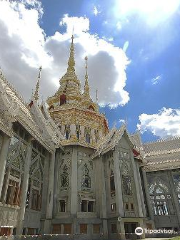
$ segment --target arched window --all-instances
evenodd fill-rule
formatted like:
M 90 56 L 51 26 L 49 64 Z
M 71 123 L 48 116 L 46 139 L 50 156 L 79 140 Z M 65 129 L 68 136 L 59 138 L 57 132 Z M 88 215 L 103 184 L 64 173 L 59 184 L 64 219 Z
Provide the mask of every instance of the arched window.
M 86 142 L 89 143 L 90 143 L 90 134 L 88 133 L 86 133 Z
M 84 172 L 82 182 L 82 189 L 90 189 L 91 187 L 91 179 L 89 175 L 89 170 L 87 164 L 85 164 L 84 167 Z
M 159 178 L 155 178 L 155 180 L 153 176 L 153 179 L 150 185 L 149 186 L 149 190 L 151 202 L 154 214 L 155 215 L 164 215 L 175 214 L 171 211 L 173 211 L 172 201 L 171 199 L 171 195 L 169 194 L 169 190 L 166 184 Z

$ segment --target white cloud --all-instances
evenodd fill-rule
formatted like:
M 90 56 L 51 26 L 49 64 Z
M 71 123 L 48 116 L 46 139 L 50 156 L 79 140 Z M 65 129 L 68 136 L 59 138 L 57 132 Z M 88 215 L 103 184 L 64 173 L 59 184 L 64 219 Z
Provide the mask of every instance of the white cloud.
M 125 124 L 127 122 L 123 119 L 119 119 L 119 122 L 123 124 Z
M 120 21 L 118 21 L 116 25 L 117 29 L 120 30 L 122 29 L 122 25 Z
M 163 108 L 156 114 L 149 115 L 144 113 L 139 116 L 140 125 L 139 123 L 137 126 L 138 128 L 142 133 L 146 131 L 150 131 L 151 132 L 155 135 L 160 137 L 175 136 L 179 135 L 180 137 L 180 109 Z
M 66 71 L 69 52 L 70 38 L 74 30 L 75 38 L 75 50 L 76 70 L 77 74 L 83 85 L 84 81 L 84 56 L 88 55 L 89 59 L 88 63 L 89 79 L 92 95 L 95 100 L 95 92 L 98 88 L 98 96 L 100 104 L 109 105 L 113 107 L 126 104 L 129 100 L 129 94 L 124 89 L 126 82 L 126 68 L 129 61 L 124 51 L 120 48 L 116 47 L 111 43 L 107 41 L 89 33 L 89 19 L 82 17 L 70 17 L 65 14 L 59 25 L 66 25 L 66 32 L 62 34 L 58 31 L 52 36 L 47 37 L 44 31 L 39 25 L 39 19 L 43 11 L 40 5 L 36 5 L 37 1 L 34 0 L 31 8 L 26 8 L 26 4 L 19 2 L 0 1 L 0 54 L 0 63 L 8 80 L 28 99 L 35 85 L 39 66 L 42 65 L 43 69 L 42 74 L 41 94 L 45 97 L 52 95 L 57 90 L 60 78 Z
M 129 41 L 127 41 L 124 43 L 123 50 L 125 52 L 126 52 L 129 46 Z
M 151 80 L 152 84 L 155 85 L 158 83 L 159 83 L 159 82 L 162 78 L 162 76 L 160 75 L 156 77 Z
M 102 12 L 99 10 L 98 9 L 95 5 L 93 9 L 93 14 L 96 16 Z

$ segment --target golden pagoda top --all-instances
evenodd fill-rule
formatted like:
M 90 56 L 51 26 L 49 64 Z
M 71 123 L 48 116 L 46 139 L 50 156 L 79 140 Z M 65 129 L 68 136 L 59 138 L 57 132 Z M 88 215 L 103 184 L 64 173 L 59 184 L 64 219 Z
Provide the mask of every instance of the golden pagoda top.
M 49 98 L 48 98 L 47 102 L 50 107 L 50 108 L 60 106 L 63 108 L 65 107 L 74 106 L 83 108 L 87 109 L 88 108 L 98 112 L 98 105 L 97 103 L 92 101 L 89 91 L 90 91 L 89 86 L 88 80 L 87 63 L 88 58 L 86 56 L 85 59 L 85 80 L 84 91 L 85 92 L 81 93 L 81 84 L 76 74 L 75 70 L 74 49 L 74 36 L 72 36 L 71 39 L 70 53 L 68 61 L 68 65 L 67 70 L 63 77 L 60 80 L 60 86 L 58 90 L 55 94 L 55 95 Z
M 72 35 L 70 49 L 70 53 L 66 72 L 60 80 L 60 86 L 56 93 L 52 97 L 48 98 L 47 102 L 49 106 L 49 111 L 51 116 L 55 122 L 58 126 L 61 132 L 65 139 L 61 142 L 62 145 L 77 144 L 94 148 L 96 148 L 98 140 L 107 134 L 109 130 L 107 121 L 104 115 L 99 112 L 98 104 L 91 99 L 90 92 L 88 72 L 88 59 L 89 58 L 85 57 L 85 79 L 84 90 L 85 91 L 81 92 L 81 85 L 79 80 L 75 72 L 74 45 L 74 38 Z

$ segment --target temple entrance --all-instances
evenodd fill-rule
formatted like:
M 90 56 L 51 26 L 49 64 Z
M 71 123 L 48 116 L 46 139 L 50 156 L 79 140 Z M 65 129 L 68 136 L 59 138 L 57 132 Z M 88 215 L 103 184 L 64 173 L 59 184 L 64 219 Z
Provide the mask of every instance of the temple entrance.
M 132 239 L 130 240 L 134 239 L 138 239 L 138 237 L 135 233 L 135 230 L 137 226 L 138 228 L 138 223 L 134 222 L 135 223 L 124 223 L 125 235 L 126 239 Z

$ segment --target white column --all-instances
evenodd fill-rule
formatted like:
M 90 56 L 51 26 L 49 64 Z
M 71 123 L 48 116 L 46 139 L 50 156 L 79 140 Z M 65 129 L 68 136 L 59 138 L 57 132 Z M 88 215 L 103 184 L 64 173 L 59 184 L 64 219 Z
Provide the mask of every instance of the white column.
M 101 185 L 100 183 L 101 187 L 100 185 L 101 189 L 100 188 L 101 199 L 101 214 L 103 221 L 103 237 L 104 239 L 108 239 L 108 233 L 107 216 L 107 205 L 106 190 L 105 175 L 105 171 L 104 167 L 105 163 L 103 161 L 102 155 L 98 161 L 100 161 L 100 166 L 101 170 L 100 175 Z
M 24 167 L 24 175 L 22 185 L 22 189 L 20 203 L 20 207 L 18 215 L 17 231 L 17 235 L 21 235 L 22 233 L 24 220 L 26 205 L 26 200 L 28 187 L 29 181 L 29 173 L 31 161 L 32 153 L 32 143 L 31 141 L 28 143 L 26 157 Z
M 46 206 L 46 219 L 44 223 L 44 233 L 46 234 L 51 232 L 51 222 L 53 215 L 52 217 L 53 211 L 53 206 L 54 188 L 54 179 L 55 161 L 55 151 L 50 155 L 49 160 L 49 179 L 48 190 Z
M 133 172 L 134 178 L 135 187 L 135 191 L 134 191 L 136 196 L 138 209 L 138 214 L 139 216 L 137 217 L 143 217 L 142 205 L 141 200 L 140 189 L 139 182 L 138 178 L 137 173 L 136 163 L 135 162 L 133 153 L 131 153 L 131 156 L 130 154 L 132 161 Z
M 143 216 L 146 217 L 146 213 L 145 204 L 143 192 L 142 184 L 142 180 L 140 174 L 140 169 L 138 163 L 136 163 L 137 174 L 140 190 L 141 204 L 142 206 Z
M 48 184 L 48 180 L 49 164 L 49 153 L 46 153 L 45 160 L 44 168 L 43 179 L 43 184 L 42 199 L 41 210 L 42 208 L 41 212 L 42 214 L 41 216 L 44 220 L 46 213 L 46 206 L 47 198 Z
M 120 170 L 119 163 L 119 152 L 116 148 L 113 155 L 114 157 L 114 176 L 115 184 L 116 200 L 117 211 L 120 217 L 124 216 L 123 198 L 122 193 L 122 183 Z
M 72 162 L 71 167 L 72 165 L 71 172 L 71 213 L 72 215 L 76 215 L 77 211 L 77 204 L 78 200 L 77 193 L 77 149 L 75 145 L 73 148 L 72 158 Z
M 1 194 L 2 190 L 4 177 L 6 164 L 6 161 L 8 153 L 9 146 L 11 138 L 9 136 L 5 135 L 4 135 L 3 139 L 2 146 L 0 153 L 0 168 L 1 172 L 0 177 L 0 197 L 1 199 Z
M 49 182 L 48 189 L 47 202 L 46 215 L 46 219 L 52 219 L 53 202 L 54 185 L 54 174 L 55 158 L 55 151 L 51 154 L 50 158 L 49 169 Z

